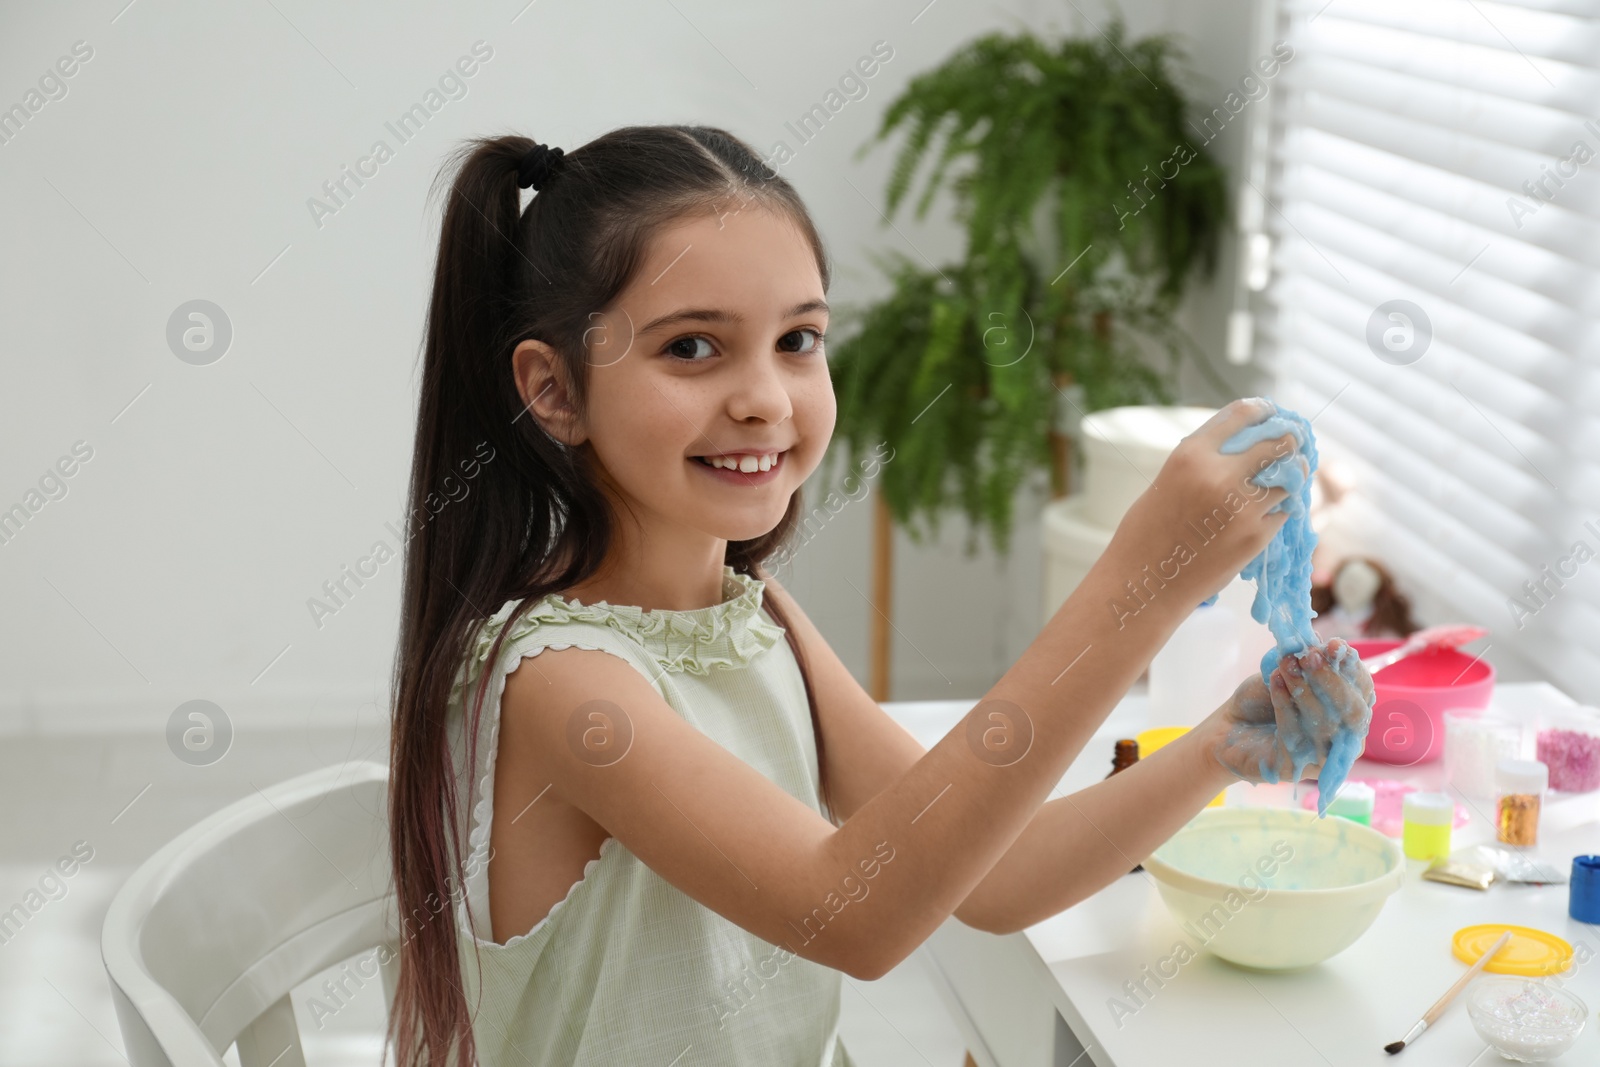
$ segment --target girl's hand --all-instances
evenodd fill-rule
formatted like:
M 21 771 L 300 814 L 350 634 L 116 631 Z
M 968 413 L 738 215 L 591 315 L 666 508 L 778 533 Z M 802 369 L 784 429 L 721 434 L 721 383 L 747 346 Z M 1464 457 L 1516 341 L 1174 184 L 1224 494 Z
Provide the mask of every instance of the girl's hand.
M 1270 689 L 1254 671 L 1215 714 L 1218 724 L 1214 753 L 1221 765 L 1245 781 L 1270 783 L 1318 776 L 1330 758 L 1346 769 L 1365 739 L 1375 695 L 1370 674 L 1344 640 L 1335 638 L 1323 648 L 1283 656 L 1271 677 Z
M 1219 449 L 1234 433 L 1276 414 L 1273 404 L 1258 397 L 1232 401 L 1197 430 L 1183 438 L 1168 457 L 1151 486 L 1128 509 L 1113 539 L 1112 565 L 1122 568 L 1136 585 L 1176 585 L 1182 590 L 1183 612 L 1221 589 L 1265 548 L 1289 516 L 1286 511 L 1268 514 L 1288 493 L 1283 487 L 1264 488 L 1251 481 L 1257 473 L 1278 462 L 1308 463 L 1297 453 L 1293 433 L 1265 440 L 1238 454 L 1224 454 Z

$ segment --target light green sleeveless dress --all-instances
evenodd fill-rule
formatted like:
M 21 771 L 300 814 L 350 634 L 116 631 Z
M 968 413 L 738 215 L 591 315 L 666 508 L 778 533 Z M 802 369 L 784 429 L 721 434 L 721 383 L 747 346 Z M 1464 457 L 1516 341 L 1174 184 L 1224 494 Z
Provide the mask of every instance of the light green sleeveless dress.
M 500 944 L 490 941 L 487 867 L 500 704 L 506 674 L 547 647 L 603 650 L 633 664 L 681 717 L 826 818 L 820 799 L 815 742 L 801 676 L 782 629 L 761 611 L 764 582 L 724 567 L 724 601 L 712 607 L 686 611 L 654 611 L 546 596 L 511 628 L 485 690 L 474 768 L 466 768 L 467 706 L 497 637 L 520 602 L 508 601 L 484 626 L 451 691 L 447 726 L 459 789 L 470 783 L 457 830 L 467 844 L 467 885 L 455 893 L 457 931 L 467 1004 L 475 1005 L 474 1034 L 480 1067 L 853 1067 L 838 1034 L 842 974 L 756 937 L 691 898 L 657 875 L 615 838 L 607 838 L 563 900 L 529 931 Z M 477 936 L 466 927 L 469 903 Z

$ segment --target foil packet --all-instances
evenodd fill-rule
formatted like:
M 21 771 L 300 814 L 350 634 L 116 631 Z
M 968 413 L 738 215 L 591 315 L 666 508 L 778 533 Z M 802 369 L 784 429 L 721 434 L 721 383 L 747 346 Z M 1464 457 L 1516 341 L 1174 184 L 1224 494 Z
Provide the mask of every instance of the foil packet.
M 1486 863 L 1452 857 L 1435 860 L 1422 874 L 1423 879 L 1480 890 L 1488 890 L 1498 876 L 1495 867 Z
M 1570 878 L 1564 870 L 1518 850 L 1486 845 L 1477 845 L 1457 850 L 1447 858 L 1436 860 L 1421 874 L 1426 879 L 1485 891 L 1496 881 L 1517 885 L 1541 886 L 1566 884 Z
M 1461 858 L 1464 862 L 1492 866 L 1501 881 L 1514 884 L 1541 886 L 1567 884 L 1569 880 L 1568 872 L 1562 868 L 1541 860 L 1521 850 L 1488 845 L 1477 845 L 1452 854 L 1451 859 Z

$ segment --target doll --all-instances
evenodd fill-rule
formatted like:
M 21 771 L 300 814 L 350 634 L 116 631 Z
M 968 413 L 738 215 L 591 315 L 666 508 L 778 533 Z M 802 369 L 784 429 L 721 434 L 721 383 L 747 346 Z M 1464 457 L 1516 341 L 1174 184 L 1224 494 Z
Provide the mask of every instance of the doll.
M 1324 642 L 1338 636 L 1350 640 L 1394 638 L 1404 638 L 1419 628 L 1411 617 L 1409 600 L 1398 591 L 1390 573 L 1377 561 L 1363 557 L 1350 557 L 1338 564 L 1329 583 L 1313 585 L 1311 592 L 1312 609 L 1317 614 L 1312 626 Z

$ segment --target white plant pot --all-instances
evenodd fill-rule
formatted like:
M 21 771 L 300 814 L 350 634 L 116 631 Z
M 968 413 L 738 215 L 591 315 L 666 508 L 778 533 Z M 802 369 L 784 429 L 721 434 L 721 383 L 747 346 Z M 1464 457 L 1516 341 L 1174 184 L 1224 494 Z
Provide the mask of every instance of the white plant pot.
M 1043 621 L 1047 621 L 1072 592 L 1109 543 L 1116 528 L 1133 502 L 1148 488 L 1178 441 L 1210 418 L 1214 411 L 1197 407 L 1134 406 L 1102 410 L 1082 417 L 1076 433 L 1085 458 L 1083 491 L 1047 504 L 1043 510 Z
M 1211 418 L 1216 410 L 1198 407 L 1132 406 L 1102 410 L 1085 416 L 1080 423 L 1079 440 L 1084 456 L 1084 515 L 1087 520 L 1113 531 L 1133 502 L 1148 489 L 1168 457 L 1181 440 Z

